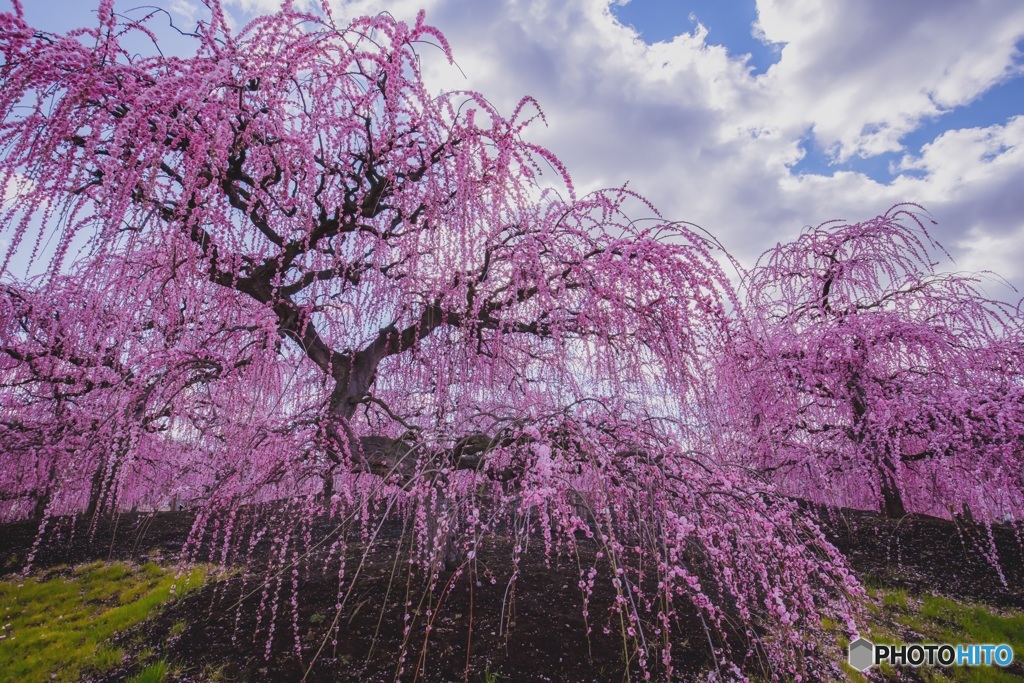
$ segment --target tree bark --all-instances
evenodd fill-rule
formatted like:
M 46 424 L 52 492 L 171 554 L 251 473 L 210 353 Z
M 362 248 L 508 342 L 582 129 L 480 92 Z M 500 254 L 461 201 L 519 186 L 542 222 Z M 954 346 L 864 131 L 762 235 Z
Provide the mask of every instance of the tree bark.
M 879 480 L 879 487 L 882 498 L 880 513 L 889 518 L 903 518 L 907 513 L 902 494 L 896 479 L 897 468 L 887 445 L 869 442 L 865 431 L 865 416 L 868 410 L 865 391 L 861 383 L 859 374 L 854 372 L 848 384 L 852 392 L 853 432 L 857 447 L 861 449 L 867 447 L 875 449 L 875 453 L 868 455 L 868 460 L 875 465 Z
M 891 466 L 890 458 L 886 454 L 879 465 L 880 479 L 880 485 L 882 496 L 882 513 L 889 518 L 900 518 L 906 516 L 907 512 L 901 491 L 895 481 L 895 473 Z

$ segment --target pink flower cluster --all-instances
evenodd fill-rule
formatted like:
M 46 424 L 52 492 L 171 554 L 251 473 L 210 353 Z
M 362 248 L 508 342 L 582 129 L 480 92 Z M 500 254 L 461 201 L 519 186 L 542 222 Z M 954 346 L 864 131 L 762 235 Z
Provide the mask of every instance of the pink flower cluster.
M 595 562 L 579 567 L 586 628 L 612 622 L 592 610 L 597 582 L 612 586 L 624 642 L 646 673 L 672 677 L 673 635 L 681 617 L 700 618 L 717 661 L 731 672 L 762 666 L 781 680 L 830 663 L 823 616 L 855 630 L 862 592 L 842 558 L 792 498 L 886 510 L 951 511 L 991 521 L 1023 510 L 1020 314 L 980 295 L 973 278 L 934 272 L 935 245 L 909 206 L 857 225 L 823 225 L 766 254 L 736 293 L 718 262 L 715 243 L 676 223 L 638 227 L 629 212 L 655 209 L 625 187 L 577 197 L 567 171 L 551 153 L 523 139 L 540 107 L 527 98 L 506 119 L 478 92 L 430 93 L 420 76 L 417 46 L 431 40 L 451 59 L 444 37 L 420 17 L 412 27 L 383 14 L 338 26 L 328 12 L 302 13 L 291 4 L 234 32 L 214 0 L 189 58 L 138 54 L 139 41 L 159 42 L 156 15 L 130 20 L 116 15 L 106 0 L 96 27 L 56 36 L 28 27 L 19 7 L 0 15 L 0 187 L 21 191 L 0 209 L 0 233 L 7 242 L 0 285 L 0 520 L 86 514 L 91 521 L 118 510 L 196 509 L 199 513 L 186 549 L 225 564 L 249 562 L 258 547 L 270 545 L 271 571 L 253 590 L 262 596 L 255 629 L 268 639 L 289 619 L 298 652 L 299 568 L 339 563 L 337 611 L 346 611 L 363 563 L 390 519 L 416 530 L 399 558 L 427 569 L 431 589 L 444 593 L 460 576 L 481 579 L 477 547 L 486 537 L 511 536 L 513 583 L 524 552 L 574 556 L 596 547 Z M 15 256 L 48 262 L 45 276 L 19 281 L 10 271 Z M 333 518 L 356 534 L 314 542 L 313 522 Z M 399 667 L 415 661 L 403 646 Z

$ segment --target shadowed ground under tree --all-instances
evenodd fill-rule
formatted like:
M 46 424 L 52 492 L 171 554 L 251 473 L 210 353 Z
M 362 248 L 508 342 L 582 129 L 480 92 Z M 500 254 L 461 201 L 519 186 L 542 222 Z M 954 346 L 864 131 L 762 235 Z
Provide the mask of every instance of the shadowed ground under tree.
M 509 540 L 495 537 L 480 545 L 475 582 L 465 572 L 445 591 L 425 592 L 421 567 L 393 561 L 403 532 L 400 523 L 385 526 L 336 622 L 338 591 L 337 563 L 326 565 L 334 571 L 315 571 L 301 563 L 296 584 L 299 595 L 297 614 L 291 610 L 291 570 L 285 572 L 268 656 L 269 599 L 263 599 L 261 577 L 268 576 L 269 544 L 257 544 L 233 577 L 210 585 L 174 604 L 148 623 L 120 636 L 118 643 L 132 653 L 148 648 L 176 665 L 174 680 L 206 680 L 216 672 L 224 680 L 300 680 L 319 650 L 307 680 L 393 680 L 405 643 L 405 680 L 413 680 L 418 664 L 427 672 L 422 681 L 479 680 L 491 672 L 512 680 L 617 681 L 624 673 L 623 639 L 618 618 L 607 611 L 615 596 L 606 564 L 600 568 L 584 622 L 579 568 L 572 556 L 560 556 L 546 564 L 541 538 L 531 538 L 532 547 L 521 555 L 518 578 L 510 591 Z M 1006 585 L 974 544 L 988 544 L 986 529 L 919 515 L 893 521 L 872 513 L 844 510 L 826 514 L 827 537 L 841 549 L 861 581 L 870 586 L 909 590 L 912 595 L 934 593 L 1003 610 L 1024 610 L 1024 562 L 1012 529 L 997 525 L 991 530 Z M 184 513 L 122 514 L 115 522 L 101 521 L 92 535 L 82 520 L 72 536 L 59 525 L 52 540 L 44 539 L 36 555 L 36 567 L 100 559 L 177 558 L 194 519 Z M 699 618 L 692 610 L 674 639 L 674 655 L 680 672 L 691 676 L 712 670 L 706 636 Z M 9 569 L 21 566 L 34 544 L 37 527 L 30 522 L 0 528 L 0 562 Z M 330 534 L 337 527 L 324 519 L 310 532 L 312 541 Z M 349 547 L 348 571 L 353 571 L 366 547 L 356 543 Z M 595 563 L 596 544 L 582 544 L 583 569 Z M 406 639 L 403 620 L 409 600 L 415 625 Z M 104 680 L 116 681 L 139 666 L 111 671 Z M 311 565 L 327 561 L 325 546 L 308 557 Z M 431 622 L 430 644 L 422 661 L 425 623 Z M 442 573 L 440 584 L 446 588 L 452 573 Z M 183 622 L 188 625 L 171 637 L 173 627 Z M 303 661 L 296 654 L 296 626 Z

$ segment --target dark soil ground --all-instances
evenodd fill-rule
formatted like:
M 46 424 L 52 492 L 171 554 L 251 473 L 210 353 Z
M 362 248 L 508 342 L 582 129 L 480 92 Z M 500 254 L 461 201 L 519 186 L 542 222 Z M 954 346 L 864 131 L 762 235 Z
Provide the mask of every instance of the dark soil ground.
M 1024 610 L 1024 556 L 1021 551 L 1024 538 L 1017 538 L 1009 525 L 996 525 L 989 529 L 985 526 L 954 522 L 922 515 L 910 515 L 902 519 L 887 519 L 873 513 L 845 510 L 825 515 L 825 529 L 830 541 L 842 551 L 862 582 L 868 585 L 905 588 L 914 593 L 934 593 L 969 602 L 980 602 L 1001 609 Z M 984 555 L 993 551 L 998 563 L 989 562 Z
M 324 519 L 305 530 L 313 553 L 264 580 L 275 559 L 266 540 L 253 544 L 244 557 L 227 556 L 233 573 L 180 600 L 135 631 L 122 634 L 120 647 L 172 662 L 172 680 L 279 681 L 381 681 L 413 681 L 621 681 L 626 668 L 621 625 L 609 609 L 615 597 L 607 580 L 597 580 L 585 623 L 577 559 L 570 556 L 546 563 L 542 547 L 523 553 L 514 583 L 508 561 L 514 551 L 507 540 L 495 538 L 482 545 L 473 571 L 455 575 L 439 570 L 433 589 L 426 569 L 392 561 L 400 544 L 411 540 L 398 524 L 387 526 L 364 561 L 358 531 L 342 529 L 351 538 L 346 555 L 347 578 L 363 565 L 340 613 L 337 566 L 325 561 L 337 526 Z M 1020 543 L 1010 528 L 995 526 L 990 541 L 987 529 L 919 515 L 891 521 L 866 512 L 834 511 L 826 515 L 828 536 L 846 555 L 857 574 L 867 585 L 905 588 L 914 593 L 931 592 L 1008 609 L 1024 609 L 1024 566 Z M 38 544 L 32 564 L 41 567 L 103 559 L 172 561 L 178 558 L 194 519 L 190 513 L 123 514 L 90 530 L 84 521 L 58 520 Z M 672 645 L 676 670 L 696 677 L 714 667 L 700 619 L 682 619 Z M 20 570 L 36 544 L 37 526 L 31 522 L 0 526 L 0 567 L 4 572 Z M 1002 576 L 978 551 L 979 547 L 997 549 Z M 104 680 L 125 680 L 140 669 L 138 664 L 111 672 Z M 594 549 L 583 550 L 579 561 L 584 568 L 594 564 Z M 250 531 L 271 525 L 254 514 Z M 194 555 L 200 559 L 209 554 L 203 546 Z M 631 661 L 629 670 L 639 674 L 638 662 Z M 316 568 L 333 566 L 328 574 Z

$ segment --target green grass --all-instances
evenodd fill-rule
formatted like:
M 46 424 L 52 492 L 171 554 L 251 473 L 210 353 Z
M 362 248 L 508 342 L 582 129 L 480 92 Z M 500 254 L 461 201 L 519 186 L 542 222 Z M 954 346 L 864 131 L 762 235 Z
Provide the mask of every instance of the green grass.
M 178 637 L 184 632 L 187 627 L 187 622 L 182 619 L 177 619 L 172 625 L 169 632 L 169 638 L 173 639 Z
M 1017 658 L 1024 652 L 1024 613 L 1001 615 L 984 606 L 960 603 L 944 597 L 925 595 L 915 609 L 908 614 L 896 616 L 899 622 L 925 635 L 929 642 L 1010 644 Z M 953 667 L 947 670 L 936 671 L 925 680 L 938 681 L 1013 681 L 1020 683 L 1021 677 L 1007 674 L 998 667 Z
M 891 608 L 896 607 L 904 608 L 907 607 L 908 599 L 908 593 L 906 589 L 898 588 L 883 592 L 882 597 L 882 602 L 883 606 Z
M 498 683 L 506 677 L 496 671 L 491 671 L 488 664 L 483 674 L 483 679 L 484 683 Z
M 869 608 L 871 620 L 866 637 L 876 643 L 890 644 L 908 642 L 967 644 L 1009 644 L 1013 649 L 1017 660 L 1024 652 L 1024 613 L 1000 613 L 989 606 L 959 602 L 945 597 L 929 595 L 913 596 L 904 589 L 868 589 L 875 602 Z M 1012 675 L 995 666 L 972 667 L 923 667 L 918 670 L 924 680 L 930 682 L 989 682 L 1021 683 L 1022 677 Z M 845 656 L 843 667 L 850 681 L 864 681 L 865 677 L 845 665 Z M 909 641 L 899 635 L 905 628 L 922 635 Z M 883 664 L 882 673 L 892 677 L 895 673 L 895 668 Z M 845 654 L 847 639 L 839 638 Z M 827 631 L 832 624 L 822 624 Z
M 152 664 L 130 680 L 130 683 L 163 683 L 167 677 L 168 669 L 168 664 L 166 660 L 161 659 Z
M 96 650 L 94 665 L 98 671 L 105 671 L 113 668 L 122 662 L 124 654 L 122 649 L 106 644 L 104 644 Z
M 110 564 L 98 562 L 66 571 L 52 571 L 40 577 L 14 577 L 0 582 L 0 663 L 0 681 L 76 681 L 84 672 L 109 670 L 122 662 L 122 650 L 106 642 L 115 634 L 142 622 L 170 600 L 202 585 L 206 578 L 206 569 L 198 568 L 176 579 L 174 570 L 151 563 L 138 567 L 118 563 Z

